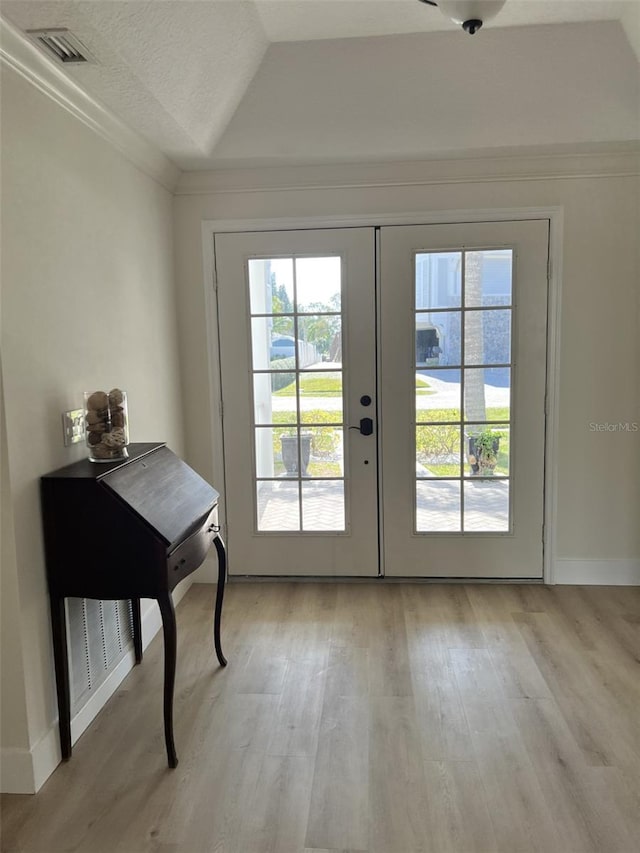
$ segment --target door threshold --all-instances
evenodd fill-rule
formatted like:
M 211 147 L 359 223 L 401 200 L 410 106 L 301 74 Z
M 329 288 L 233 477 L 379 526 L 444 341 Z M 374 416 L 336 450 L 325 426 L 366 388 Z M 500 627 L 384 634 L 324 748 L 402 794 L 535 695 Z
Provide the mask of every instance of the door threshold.
M 543 578 L 493 578 L 459 577 L 454 578 L 440 577 L 417 578 L 413 577 L 387 577 L 379 576 L 375 577 L 345 576 L 298 576 L 264 575 L 255 576 L 249 575 L 229 575 L 228 583 L 341 583 L 360 584 L 364 583 L 389 584 L 397 583 L 434 584 L 530 584 L 544 585 Z

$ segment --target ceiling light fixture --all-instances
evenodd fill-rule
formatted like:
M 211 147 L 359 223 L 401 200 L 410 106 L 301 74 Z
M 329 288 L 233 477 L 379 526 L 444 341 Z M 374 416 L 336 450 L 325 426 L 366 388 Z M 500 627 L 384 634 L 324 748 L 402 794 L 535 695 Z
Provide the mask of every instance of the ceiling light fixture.
M 464 31 L 472 35 L 476 33 L 483 25 L 483 24 L 497 15 L 505 4 L 506 0 L 437 0 L 419 0 L 431 6 L 437 6 L 444 15 L 462 27 Z

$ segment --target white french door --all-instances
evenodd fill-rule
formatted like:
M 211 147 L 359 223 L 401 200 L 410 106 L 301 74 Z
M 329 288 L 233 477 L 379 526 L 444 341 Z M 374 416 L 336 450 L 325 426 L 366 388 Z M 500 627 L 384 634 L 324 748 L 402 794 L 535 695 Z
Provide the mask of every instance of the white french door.
M 215 237 L 230 573 L 266 575 L 528 578 L 542 577 L 548 220 L 510 222 L 219 234 Z
M 548 220 L 381 228 L 381 371 L 384 549 L 385 575 L 405 577 L 541 578 L 543 563 L 544 458 L 548 242 Z
M 227 522 L 230 572 L 240 574 L 377 576 L 379 568 L 376 435 L 374 431 L 376 370 L 375 337 L 375 233 L 370 228 L 313 231 L 224 234 L 215 236 L 224 437 Z M 363 434 L 357 427 L 365 417 L 372 420 L 370 435 Z

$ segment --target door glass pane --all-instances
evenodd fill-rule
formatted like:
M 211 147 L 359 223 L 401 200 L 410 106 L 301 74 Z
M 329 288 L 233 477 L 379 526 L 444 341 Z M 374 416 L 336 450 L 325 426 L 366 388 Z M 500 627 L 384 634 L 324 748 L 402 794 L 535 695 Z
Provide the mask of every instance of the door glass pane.
M 419 370 L 416 375 L 416 419 L 417 423 L 460 421 L 461 384 L 460 370 L 448 370 Z
M 341 258 L 337 256 L 331 257 L 296 258 L 296 309 L 298 313 L 341 312 Z
M 478 307 L 510 305 L 512 301 L 512 249 L 497 249 L 495 250 L 471 251 L 465 253 L 465 307 Z
M 498 368 L 472 368 L 464 370 L 465 392 L 465 420 L 487 421 L 485 420 L 509 422 L 510 416 L 511 370 L 507 367 Z
M 509 480 L 474 480 L 464 482 L 464 532 L 505 532 L 509 530 Z
M 437 252 L 435 253 L 418 253 L 415 257 L 415 309 L 454 308 L 461 306 L 461 252 Z
M 254 402 L 254 419 L 256 424 L 289 423 L 296 423 L 295 401 L 297 384 L 295 373 L 254 373 L 253 380 Z
M 294 320 L 290 317 L 276 317 L 266 316 L 252 318 L 251 323 L 252 340 L 253 370 L 273 369 L 278 370 L 288 370 L 295 369 L 295 351 Z
M 461 312 L 420 312 L 416 314 L 416 366 L 427 368 L 437 366 L 459 365 L 461 357 Z
M 249 261 L 249 274 L 250 306 L 252 314 L 274 314 L 293 313 L 294 292 L 293 287 L 293 262 L 290 257 L 280 259 L 253 259 Z
M 345 513 L 344 480 L 314 480 L 302 482 L 302 526 L 304 531 L 337 531 L 345 529 Z
M 256 485 L 257 501 L 257 531 L 300 531 L 299 486 L 298 481 L 257 481 Z
M 297 428 L 284 427 L 260 427 L 255 429 L 255 448 L 256 474 L 257 478 L 289 477 L 296 476 L 297 453 L 289 449 L 296 444 Z M 295 465 L 292 461 L 295 454 Z
M 465 475 L 469 477 L 491 477 L 501 474 L 508 474 L 509 443 L 508 438 L 508 427 L 497 429 L 495 425 L 483 424 L 467 426 L 465 433 L 467 464 Z
M 305 458 L 309 459 L 308 463 L 302 470 L 302 477 L 340 477 L 344 476 L 343 461 L 343 429 L 339 427 L 324 426 L 320 427 L 305 427 L 301 431 L 301 438 L 305 452 Z
M 416 476 L 419 478 L 460 477 L 460 425 L 420 426 L 416 427 Z
M 419 480 L 416 483 L 416 532 L 461 532 L 461 517 L 460 480 L 445 481 Z
M 341 341 L 341 319 L 339 314 L 331 315 L 316 315 L 299 317 L 297 321 L 298 329 L 300 369 L 331 369 L 340 368 L 342 360 Z
M 465 364 L 509 364 L 511 348 L 511 309 L 506 310 L 472 310 L 465 313 Z
M 465 438 L 467 461 L 465 476 L 470 477 L 503 477 L 509 475 L 510 446 L 510 429 L 508 425 L 492 424 L 468 425 L 465 430 Z
M 337 371 L 316 373 L 306 372 L 299 374 L 300 399 L 300 420 L 304 423 L 327 423 L 340 424 L 343 420 L 343 402 L 342 371 Z

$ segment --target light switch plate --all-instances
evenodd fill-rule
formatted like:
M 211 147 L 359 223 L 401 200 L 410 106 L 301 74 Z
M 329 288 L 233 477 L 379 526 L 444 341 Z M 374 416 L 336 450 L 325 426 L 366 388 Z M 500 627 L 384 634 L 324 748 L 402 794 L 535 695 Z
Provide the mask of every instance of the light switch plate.
M 69 446 L 73 444 L 82 442 L 85 436 L 84 413 L 83 409 L 77 409 L 62 413 L 63 433 L 65 446 Z

